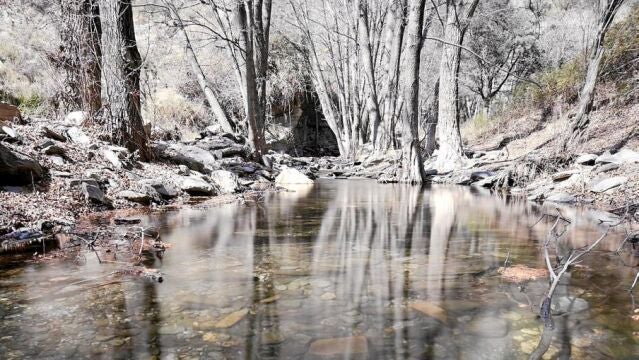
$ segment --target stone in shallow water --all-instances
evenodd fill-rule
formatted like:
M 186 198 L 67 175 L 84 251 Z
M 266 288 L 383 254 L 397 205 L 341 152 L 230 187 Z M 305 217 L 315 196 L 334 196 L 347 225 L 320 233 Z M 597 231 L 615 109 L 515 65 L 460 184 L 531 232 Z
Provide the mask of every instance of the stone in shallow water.
M 471 322 L 469 326 L 469 330 L 472 334 L 480 337 L 491 338 L 501 338 L 507 335 L 509 331 L 510 327 L 509 323 L 505 320 L 497 317 L 486 316 L 475 319 Z
M 447 318 L 446 311 L 442 308 L 432 303 L 424 301 L 414 301 L 409 305 L 412 309 L 417 311 L 425 315 L 436 319 L 444 323 L 447 323 Z
M 572 313 L 576 313 L 584 311 L 589 309 L 589 305 L 587 301 L 583 299 L 575 297 L 564 296 L 562 297 L 553 298 L 552 309 L 554 312 L 563 313 L 569 312 Z
M 327 292 L 323 294 L 319 297 L 323 300 L 332 300 L 336 299 L 336 295 L 333 293 L 331 292 Z
M 322 339 L 314 341 L 310 346 L 308 354 L 310 359 L 329 359 L 333 358 L 346 359 L 363 359 L 367 358 L 368 352 L 368 347 L 367 338 L 363 336 L 354 336 L 352 337 Z
M 202 336 L 202 340 L 206 342 L 211 343 L 218 346 L 226 347 L 230 347 L 238 345 L 240 341 L 233 339 L 230 335 L 222 333 L 207 332 Z
M 222 319 L 216 323 L 216 327 L 219 328 L 228 328 L 233 326 L 236 324 L 245 317 L 248 313 L 248 309 L 242 309 L 237 311 L 236 311 L 229 314 Z
M 279 331 L 273 330 L 267 330 L 261 333 L 261 343 L 264 345 L 273 345 L 281 343 L 285 340 L 285 338 Z

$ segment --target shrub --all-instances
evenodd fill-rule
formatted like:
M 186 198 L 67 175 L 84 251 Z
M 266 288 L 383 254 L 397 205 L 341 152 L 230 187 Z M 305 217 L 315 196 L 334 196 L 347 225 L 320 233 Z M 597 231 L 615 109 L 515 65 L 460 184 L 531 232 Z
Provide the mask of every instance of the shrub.
M 147 99 L 144 108 L 144 118 L 160 131 L 170 133 L 176 130 L 182 135 L 189 132 L 196 132 L 202 129 L 209 124 L 210 120 L 207 115 L 207 111 L 203 104 L 192 101 L 187 99 L 174 88 L 165 88 L 157 91 L 151 97 Z

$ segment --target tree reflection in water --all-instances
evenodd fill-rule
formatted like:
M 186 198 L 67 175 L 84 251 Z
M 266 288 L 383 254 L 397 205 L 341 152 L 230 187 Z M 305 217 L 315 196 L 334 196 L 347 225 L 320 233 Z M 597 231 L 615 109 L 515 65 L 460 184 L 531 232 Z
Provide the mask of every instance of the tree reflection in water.
M 13 307 L 0 327 L 13 341 L 1 343 L 5 354 L 29 348 L 28 357 L 61 354 L 84 356 L 97 353 L 115 357 L 294 358 L 314 358 L 331 353 L 336 358 L 469 358 L 504 359 L 524 357 L 535 348 L 542 325 L 536 317 L 539 302 L 547 289 L 546 279 L 517 284 L 504 281 L 496 271 L 508 255 L 510 263 L 544 269 L 538 246 L 548 227 L 543 224 L 531 228 L 541 210 L 529 203 L 454 187 L 421 188 L 401 185 L 384 185 L 363 181 L 332 181 L 291 192 L 267 193 L 260 203 L 222 205 L 206 211 L 185 209 L 145 220 L 159 226 L 164 241 L 173 244 L 162 260 L 149 256 L 145 265 L 161 269 L 167 280 L 161 284 L 130 281 L 99 287 L 86 286 L 53 299 L 34 300 L 27 308 Z M 630 301 L 609 290 L 612 284 L 631 283 L 634 272 L 603 270 L 603 274 L 567 277 L 557 296 L 576 296 L 589 310 L 557 318 L 562 334 L 555 339 L 555 354 L 583 355 L 583 347 L 601 347 L 622 343 L 630 354 L 636 346 L 629 323 Z M 24 284 L 15 295 L 7 287 L 2 296 L 23 302 L 34 294 L 55 290 L 61 273 L 70 273 L 66 267 L 36 267 L 12 274 L 11 281 Z M 90 279 L 111 270 L 90 261 L 60 283 Z M 592 225 L 580 224 L 568 239 L 575 247 L 596 231 Z M 55 328 L 56 338 L 68 339 L 61 346 L 42 336 L 32 340 L 37 327 Z M 612 314 L 596 303 L 615 304 L 620 312 Z M 69 310 L 52 311 L 51 301 Z

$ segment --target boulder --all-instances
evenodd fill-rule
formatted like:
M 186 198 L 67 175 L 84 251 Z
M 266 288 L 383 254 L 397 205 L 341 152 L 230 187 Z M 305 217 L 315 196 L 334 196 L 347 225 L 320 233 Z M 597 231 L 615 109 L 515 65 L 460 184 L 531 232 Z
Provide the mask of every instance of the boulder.
M 88 144 L 92 141 L 91 140 L 80 128 L 76 127 L 72 127 L 68 129 L 66 133 L 68 138 L 74 143 L 84 145 Z
M 129 190 L 124 190 L 126 191 L 120 191 L 117 195 L 118 198 L 121 198 L 132 202 L 144 204 L 148 204 L 152 198 L 147 194 Z
M 37 161 L 21 153 L 15 152 L 1 144 L 0 145 L 0 185 L 27 185 L 42 178 L 44 171 Z
M 159 158 L 180 165 L 184 165 L 193 170 L 204 173 L 210 173 L 212 170 L 219 169 L 219 165 L 212 153 L 197 146 L 180 144 L 175 144 L 159 143 L 155 145 L 155 151 L 158 157 Z
M 593 154 L 580 154 L 575 161 L 576 164 L 583 165 L 591 166 L 594 165 L 597 158 L 597 155 Z
M 4 103 L 0 103 L 0 122 L 4 121 L 8 122 L 12 122 L 16 121 L 18 122 L 22 122 L 22 117 L 19 108 L 16 106 Z
M 119 157 L 115 152 L 110 149 L 104 149 L 103 148 L 102 153 L 105 159 L 109 161 L 113 166 L 116 169 L 122 169 L 123 167 L 122 163 L 119 158 Z
M 219 190 L 221 194 L 229 194 L 237 192 L 240 188 L 239 179 L 236 174 L 226 170 L 217 170 L 212 172 L 209 176 L 212 182 L 216 185 Z
M 182 180 L 180 184 L 181 189 L 186 192 L 190 195 L 199 196 L 204 195 L 202 196 L 214 195 L 215 190 L 214 187 L 203 179 L 195 176 L 190 176 L 188 177 L 182 177 Z
M 91 201 L 98 204 L 107 205 L 111 205 L 111 201 L 106 197 L 104 193 L 99 187 L 84 181 L 81 185 L 81 191 L 87 201 Z
M 64 123 L 68 125 L 69 126 L 79 126 L 83 125 L 85 121 L 89 118 L 89 114 L 87 112 L 83 111 L 74 111 L 67 114 L 64 119 Z
M 284 167 L 280 173 L 275 179 L 275 183 L 278 185 L 306 185 L 315 183 L 310 178 L 298 170 L 293 168 Z
M 635 163 L 639 162 L 639 153 L 630 149 L 625 148 L 620 150 L 614 154 L 607 152 L 598 157 L 595 162 L 599 164 L 615 163 L 616 164 Z
M 179 191 L 177 188 L 167 181 L 146 179 L 139 182 L 141 186 L 147 189 L 146 193 L 152 197 L 157 193 L 164 199 L 171 199 L 176 197 L 179 195 Z
M 591 189 L 592 192 L 601 193 L 610 190 L 619 186 L 627 182 L 628 178 L 624 176 L 619 176 L 615 177 L 609 178 L 596 182 Z

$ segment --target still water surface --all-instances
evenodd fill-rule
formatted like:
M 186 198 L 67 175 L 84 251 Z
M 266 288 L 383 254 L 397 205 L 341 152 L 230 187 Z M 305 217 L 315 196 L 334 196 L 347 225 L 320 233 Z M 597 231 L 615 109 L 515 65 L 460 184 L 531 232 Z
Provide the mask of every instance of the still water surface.
M 119 279 L 108 276 L 118 265 L 101 265 L 88 253 L 84 264 L 25 265 L 5 264 L 0 271 L 0 358 L 278 359 L 341 359 L 522 359 L 535 348 L 542 326 L 535 313 L 548 284 L 545 278 L 518 284 L 503 279 L 497 270 L 508 257 L 510 264 L 545 268 L 538 248 L 549 227 L 543 222 L 533 227 L 542 209 L 523 201 L 478 192 L 469 188 L 449 187 L 418 188 L 361 181 L 321 181 L 313 187 L 291 192 L 267 194 L 262 202 L 248 206 L 231 204 L 207 210 L 183 210 L 145 217 L 144 224 L 158 226 L 164 241 L 173 245 L 161 259 L 149 255 L 144 265 L 160 269 L 165 275 L 163 284 L 141 279 Z M 630 359 L 639 354 L 639 319 L 627 290 L 635 272 L 636 258 L 596 253 L 572 272 L 555 297 L 567 299 L 572 306 L 556 305 L 555 323 L 562 330 L 545 358 L 599 359 L 608 358 Z M 576 218 L 567 238 L 571 246 L 584 246 L 602 231 L 578 211 L 564 210 Z M 603 248 L 615 248 L 620 236 L 613 235 Z

